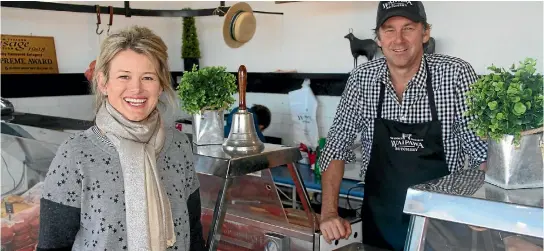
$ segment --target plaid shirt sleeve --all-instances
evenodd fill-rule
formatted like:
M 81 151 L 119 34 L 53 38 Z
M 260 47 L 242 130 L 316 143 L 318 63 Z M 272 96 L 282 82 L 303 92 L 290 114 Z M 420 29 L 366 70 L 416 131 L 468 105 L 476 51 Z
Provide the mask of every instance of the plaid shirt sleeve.
M 319 164 L 321 171 L 324 172 L 328 167 L 332 160 L 343 160 L 347 162 L 351 162 L 355 160 L 355 154 L 351 148 L 356 138 L 358 132 L 361 132 L 363 125 L 363 120 L 361 114 L 362 110 L 362 106 L 361 102 L 362 98 L 362 93 L 361 82 L 363 73 L 359 70 L 354 70 L 351 74 L 347 81 L 347 83 L 342 95 L 331 127 L 329 130 L 325 146 L 320 155 Z
M 454 128 L 458 128 L 456 131 L 461 141 L 463 152 L 469 156 L 469 168 L 478 168 L 480 164 L 486 161 L 487 157 L 487 143 L 475 134 L 472 130 L 468 128 L 468 122 L 474 119 L 474 116 L 468 117 L 464 115 L 468 108 L 466 101 L 466 94 L 471 84 L 477 81 L 478 77 L 473 68 L 470 64 L 466 63 L 460 69 L 458 76 L 458 82 L 456 88 L 458 98 L 456 104 L 456 115 Z

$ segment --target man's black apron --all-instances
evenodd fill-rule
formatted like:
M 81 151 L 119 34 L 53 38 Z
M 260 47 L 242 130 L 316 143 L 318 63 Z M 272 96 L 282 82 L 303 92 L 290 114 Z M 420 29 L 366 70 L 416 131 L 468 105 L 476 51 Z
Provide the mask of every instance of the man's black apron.
M 432 115 L 432 121 L 423 123 L 409 124 L 385 119 L 381 117 L 385 91 L 385 84 L 381 83 L 379 101 L 377 111 L 377 117 L 374 122 L 374 131 L 371 155 L 365 178 L 363 208 L 362 206 L 363 243 L 391 250 L 403 250 L 407 233 L 410 216 L 403 213 L 403 208 L 407 191 L 410 186 L 426 182 L 449 174 L 446 161 L 442 137 L 441 123 L 438 119 L 432 85 L 432 77 L 427 64 L 425 64 L 427 69 L 426 89 Z

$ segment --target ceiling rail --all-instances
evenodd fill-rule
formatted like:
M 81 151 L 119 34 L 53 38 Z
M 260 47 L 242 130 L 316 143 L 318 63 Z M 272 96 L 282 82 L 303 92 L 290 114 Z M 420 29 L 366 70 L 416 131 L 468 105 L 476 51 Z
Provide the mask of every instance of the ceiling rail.
M 210 16 L 221 16 L 228 11 L 229 7 L 224 6 L 224 1 L 221 1 L 220 5 L 216 8 L 183 10 L 162 10 L 140 9 L 131 9 L 130 6 L 129 1 L 124 1 L 124 7 L 113 7 L 113 15 L 122 15 L 126 17 L 136 16 L 159 17 L 187 17 Z M 84 5 L 60 3 L 33 1 L 1 1 L 0 3 L 1 7 L 5 7 L 42 10 L 87 13 L 96 13 L 96 5 Z M 254 13 L 280 15 L 284 13 L 276 12 L 254 11 Z M 108 6 L 100 6 L 100 13 L 109 13 Z

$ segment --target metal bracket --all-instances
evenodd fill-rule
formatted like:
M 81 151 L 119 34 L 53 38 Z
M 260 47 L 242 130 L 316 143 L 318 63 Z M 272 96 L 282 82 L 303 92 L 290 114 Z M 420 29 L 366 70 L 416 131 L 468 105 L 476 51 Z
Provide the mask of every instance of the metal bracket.
M 130 5 L 129 1 L 124 1 L 125 17 L 131 17 L 131 14 Z

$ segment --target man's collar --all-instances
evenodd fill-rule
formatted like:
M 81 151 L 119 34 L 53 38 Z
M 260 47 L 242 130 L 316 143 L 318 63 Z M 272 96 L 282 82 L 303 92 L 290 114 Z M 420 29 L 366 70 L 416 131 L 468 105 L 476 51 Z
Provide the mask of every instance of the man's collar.
M 427 75 L 426 67 L 428 67 L 425 63 L 425 57 L 423 54 L 421 60 L 420 64 L 419 69 L 415 76 L 410 80 L 409 85 L 414 84 L 418 86 L 425 86 L 426 75 Z
M 425 86 L 427 73 L 426 68 L 426 67 L 430 67 L 429 66 L 425 64 L 425 57 L 423 54 L 420 64 L 419 69 L 414 76 L 415 77 L 412 77 L 408 83 L 408 86 L 412 85 L 421 86 Z M 378 75 L 378 79 L 382 79 L 383 83 L 388 83 L 390 80 L 390 75 L 389 68 L 388 68 L 386 60 L 384 60 L 384 67 L 383 67 Z

